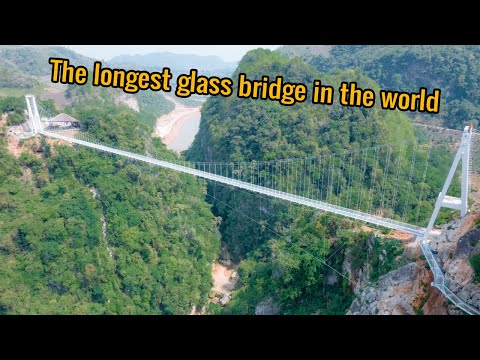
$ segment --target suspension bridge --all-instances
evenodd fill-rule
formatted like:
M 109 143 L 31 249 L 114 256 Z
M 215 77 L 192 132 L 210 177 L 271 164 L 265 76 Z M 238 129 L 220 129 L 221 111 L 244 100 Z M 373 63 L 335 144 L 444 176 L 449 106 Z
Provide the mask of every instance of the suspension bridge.
M 445 276 L 429 246 L 429 238 L 441 208 L 459 210 L 462 217 L 467 214 L 471 157 L 470 145 L 474 131 L 472 127 L 465 127 L 452 162 L 445 167 L 445 160 L 432 153 L 433 142 L 405 141 L 353 150 L 337 154 L 326 153 L 317 157 L 244 162 L 203 162 L 169 161 L 155 158 L 147 153 L 139 154 L 106 144 L 85 133 L 72 129 L 78 126 L 78 120 L 63 114 L 55 115 L 37 103 L 33 95 L 27 95 L 26 99 L 29 118 L 28 122 L 32 135 L 37 134 L 79 145 L 205 179 L 237 188 L 298 204 L 370 224 L 414 235 L 434 275 L 433 283 L 451 302 L 467 313 L 480 315 L 480 311 L 466 303 L 449 289 Z M 431 174 L 440 171 L 449 172 L 441 189 L 435 189 L 430 180 Z M 456 175 L 461 176 L 461 189 L 458 196 L 447 195 Z M 425 215 L 425 208 L 434 209 L 430 217 Z

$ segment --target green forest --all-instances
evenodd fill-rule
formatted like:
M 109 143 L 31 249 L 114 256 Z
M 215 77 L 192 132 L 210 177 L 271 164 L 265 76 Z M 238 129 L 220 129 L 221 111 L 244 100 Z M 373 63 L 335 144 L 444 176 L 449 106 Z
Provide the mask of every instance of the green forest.
M 442 89 L 441 109 L 439 114 L 427 116 L 429 120 L 438 119 L 443 126 L 456 129 L 461 129 L 472 121 L 476 127 L 480 122 L 480 47 L 476 45 L 365 45 L 338 45 L 332 47 L 327 56 L 325 53 L 316 55 L 301 54 L 310 64 L 323 73 L 333 73 L 347 69 L 355 69 L 365 74 L 377 82 L 383 89 L 408 92 L 417 92 L 422 87 L 426 87 L 431 91 L 435 88 Z M 411 116 L 418 115 L 412 112 Z
M 401 241 L 382 237 L 362 231 L 360 223 L 285 202 L 86 148 L 66 145 L 39 137 L 19 141 L 24 150 L 17 158 L 9 152 L 7 128 L 26 121 L 24 96 L 0 96 L 0 111 L 7 119 L 0 131 L 0 314 L 188 314 L 205 306 L 207 314 L 254 314 L 261 303 L 274 303 L 278 314 L 345 314 L 354 299 L 355 274 L 367 270 L 367 282 L 373 284 L 383 275 L 407 262 Z M 433 203 L 446 176 L 452 157 L 438 139 L 435 147 L 428 148 L 429 138 L 412 126 L 408 113 L 370 108 L 317 105 L 307 102 L 288 107 L 272 101 L 218 97 L 211 97 L 203 104 L 200 129 L 191 148 L 182 155 L 169 151 L 160 139 L 151 137 L 157 116 L 170 112 L 174 106 L 159 93 L 144 91 L 135 95 L 140 111 L 134 111 L 119 101 L 121 90 L 87 86 L 68 85 L 65 95 L 67 102 L 63 109 L 56 108 L 54 100 L 37 100 L 53 114 L 61 111 L 81 120 L 80 130 L 106 144 L 160 159 L 208 162 L 245 162 L 325 156 L 392 143 L 413 142 L 418 137 L 417 161 L 430 163 L 428 175 L 420 166 L 408 177 L 411 154 L 406 149 L 405 158 L 392 158 L 404 176 L 394 183 L 395 167 L 378 175 L 387 194 L 399 191 L 397 206 L 390 210 L 407 221 L 424 224 L 432 212 Z M 412 91 L 424 86 L 445 88 L 441 113 L 438 118 L 443 124 L 456 128 L 466 123 L 463 119 L 479 119 L 478 61 L 466 61 L 479 57 L 478 47 L 378 46 L 333 47 L 313 54 L 304 51 L 301 56 L 260 49 L 248 52 L 241 60 L 232 78 L 243 72 L 251 79 L 273 78 L 281 74 L 287 82 L 310 84 L 317 79 L 336 88 L 344 81 L 355 81 L 364 88 Z M 62 48 L 0 47 L 0 88 L 30 92 L 48 72 L 48 56 L 72 56 L 75 63 L 89 65 L 94 61 Z M 220 258 L 231 259 L 238 267 L 238 281 L 230 302 L 224 307 L 209 302 L 213 283 L 212 264 Z M 368 185 L 375 168 L 385 169 L 386 157 L 372 156 L 366 159 L 366 178 L 353 184 L 352 196 L 356 199 Z M 406 189 L 413 187 L 422 191 L 423 197 L 418 199 Z M 340 203 L 347 194 L 340 189 L 332 194 Z M 324 184 L 317 178 L 306 186 L 321 188 Z M 373 206 L 380 207 L 380 194 L 372 195 Z M 451 219 L 451 212 L 442 212 L 439 222 Z M 338 171 L 346 178 L 348 170 L 345 166 Z M 473 266 L 478 270 L 478 259 L 473 259 Z M 455 183 L 452 194 L 459 193 Z M 433 114 L 426 119 L 435 122 Z
M 84 56 L 78 54 L 64 47 L 58 46 L 0 46 L 0 88 L 12 88 L 16 87 L 25 88 L 30 88 L 37 84 L 38 80 L 34 76 L 49 76 L 51 71 L 51 66 L 48 61 L 49 57 L 64 58 L 68 58 L 74 65 L 80 65 L 89 66 L 93 64 L 93 60 Z
M 26 150 L 18 159 L 7 153 L 6 137 L 0 137 L 0 310 L 1 314 L 189 314 L 194 306 L 200 307 L 206 304 L 212 283 L 211 264 L 216 259 L 220 242 L 216 221 L 203 197 L 206 191 L 203 182 L 191 177 L 81 148 L 52 145 L 43 140 L 24 140 Z M 177 158 L 157 139 L 150 139 L 155 117 L 168 110 L 171 104 L 166 105 L 148 95 L 138 100 L 143 111 L 140 116 L 126 107 L 114 104 L 105 89 L 97 91 L 92 88 L 68 89 L 72 104 L 64 111 L 82 120 L 82 130 L 107 143 L 141 153 L 149 152 L 160 158 Z M 3 111 L 21 111 L 14 107 L 25 101 L 21 99 L 1 98 Z
M 221 228 L 222 242 L 226 244 L 233 259 L 242 262 L 239 269 L 240 285 L 231 302 L 222 312 L 227 314 L 254 313 L 255 307 L 262 299 L 271 298 L 279 305 L 281 313 L 345 313 L 352 300 L 351 283 L 331 269 L 341 269 L 347 253 L 353 269 L 366 265 L 363 243 L 368 235 L 357 232 L 358 225 L 326 214 L 322 215 L 311 210 L 213 184 L 208 187 L 216 214 L 222 218 Z M 216 97 L 209 99 L 203 107 L 201 127 L 194 143 L 187 153 L 187 159 L 195 161 L 222 161 L 243 162 L 308 157 L 415 139 L 414 129 L 403 113 L 382 111 L 376 107 L 371 109 L 352 108 L 335 105 L 329 107 L 306 102 L 292 107 L 285 107 L 275 102 Z M 281 72 L 287 81 L 311 84 L 314 79 L 322 78 L 327 83 L 337 86 L 343 81 L 355 81 L 363 86 L 378 89 L 378 85 L 360 72 L 352 70 L 323 75 L 297 57 L 291 59 L 272 51 L 259 49 L 245 54 L 234 76 L 241 72 L 246 73 L 253 79 L 260 79 L 264 75 L 273 76 Z M 424 188 L 429 200 L 407 208 L 407 218 L 411 221 L 419 212 L 421 220 L 426 220 L 431 213 L 439 184 L 443 182 L 445 173 L 450 165 L 451 157 L 432 148 L 430 156 L 435 168 L 423 181 L 419 173 L 415 176 L 416 186 Z M 376 239 L 374 248 L 384 250 L 391 255 L 390 262 L 382 263 L 372 259 L 370 279 L 375 282 L 379 276 L 391 270 L 401 249 L 401 245 Z M 401 189 L 406 189 L 409 181 L 401 178 Z M 321 260 L 335 254 L 326 267 Z M 420 157 L 426 159 L 427 148 L 420 150 Z M 379 168 L 386 159 L 370 160 L 377 161 Z

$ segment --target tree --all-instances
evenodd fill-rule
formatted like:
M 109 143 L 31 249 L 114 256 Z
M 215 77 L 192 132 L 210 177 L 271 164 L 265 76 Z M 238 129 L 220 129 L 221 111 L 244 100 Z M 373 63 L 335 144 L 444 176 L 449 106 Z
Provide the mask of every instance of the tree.
M 8 114 L 7 121 L 7 125 L 12 126 L 18 125 L 23 123 L 24 122 L 25 122 L 24 116 L 23 116 L 16 112 L 11 112 L 13 113 Z
M 21 114 L 23 114 L 26 109 L 26 105 L 25 98 L 23 97 L 16 97 L 8 96 L 6 97 L 0 97 L 0 112 L 4 113 L 5 112 L 15 112 Z

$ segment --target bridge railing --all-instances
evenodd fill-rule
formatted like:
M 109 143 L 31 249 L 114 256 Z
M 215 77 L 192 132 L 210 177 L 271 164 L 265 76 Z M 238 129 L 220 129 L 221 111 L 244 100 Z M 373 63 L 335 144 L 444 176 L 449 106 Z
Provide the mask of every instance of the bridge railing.
M 445 276 L 433 254 L 431 251 L 427 242 L 421 242 L 421 248 L 424 255 L 427 261 L 434 276 L 434 281 L 431 283 L 456 306 L 461 309 L 468 314 L 473 315 L 480 315 L 480 311 L 468 304 L 449 289 L 448 285 L 447 287 Z
M 45 136 L 56 138 L 75 143 L 88 147 L 134 159 L 184 173 L 189 174 L 206 179 L 215 181 L 247 190 L 285 200 L 302 205 L 304 205 L 343 216 L 388 228 L 394 229 L 420 236 L 425 235 L 425 229 L 416 226 L 401 222 L 392 219 L 370 214 L 317 200 L 314 200 L 282 191 L 269 188 L 247 182 L 200 170 L 187 166 L 156 159 L 152 157 L 137 154 L 103 145 L 96 142 L 91 142 L 70 137 L 57 133 L 42 131 Z
M 122 150 L 109 147 L 99 143 L 82 140 L 43 130 L 41 133 L 47 136 L 65 140 L 71 142 L 103 151 L 112 153 L 160 166 L 207 179 L 246 189 L 252 191 L 304 205 L 374 224 L 390 228 L 406 231 L 418 236 L 424 236 L 425 229 L 416 227 L 411 225 L 350 209 L 316 200 L 311 199 L 277 190 L 268 188 L 204 171 L 189 167 L 187 162 L 183 165 L 171 163 L 166 161 L 156 159 L 150 156 L 141 155 Z M 445 277 L 433 254 L 429 248 L 428 243 L 421 241 L 421 248 L 432 271 L 434 276 L 433 285 L 439 289 L 450 301 L 468 314 L 473 314 L 480 315 L 480 311 L 467 304 L 450 290 L 445 282 Z
M 71 128 L 57 129 L 53 127 L 44 127 L 41 120 L 46 116 L 40 116 L 34 95 L 27 95 L 26 98 L 30 121 L 33 132 L 60 139 L 160 166 L 185 173 L 278 198 L 319 209 L 380 226 L 403 231 L 422 237 L 428 233 L 427 229 L 398 221 L 389 218 L 370 213 L 372 203 L 365 213 L 357 206 L 357 210 L 351 209 L 349 205 L 352 199 L 352 194 L 349 188 L 363 174 L 355 175 L 355 165 L 361 165 L 364 177 L 368 157 L 368 151 L 371 150 L 370 156 L 373 156 L 373 164 L 370 195 L 366 197 L 367 201 L 373 202 L 372 189 L 375 189 L 374 179 L 380 181 L 376 185 L 381 194 L 381 209 L 384 205 L 384 193 L 387 175 L 383 178 L 377 175 L 376 165 L 375 161 L 382 158 L 382 152 L 378 152 L 380 145 L 361 151 L 350 151 L 349 155 L 354 154 L 347 164 L 344 157 L 347 153 L 321 156 L 313 162 L 314 172 L 321 163 L 321 181 L 318 173 L 318 178 L 313 177 L 312 184 L 325 184 L 322 176 L 326 174 L 327 191 L 330 187 L 330 196 L 337 180 L 337 193 L 341 178 L 345 177 L 347 181 L 341 185 L 347 187 L 346 198 L 347 205 L 343 206 L 341 197 L 334 199 L 338 204 L 328 203 L 328 192 L 317 194 L 317 200 L 300 194 L 301 186 L 289 190 L 287 170 L 287 187 L 279 185 L 275 177 L 275 173 L 264 182 L 259 184 L 242 180 L 240 175 L 245 168 L 238 168 L 239 162 L 235 173 L 235 163 L 232 163 L 232 171 L 225 167 L 227 176 L 220 170 L 220 174 L 207 171 L 204 163 L 203 170 L 197 165 L 186 162 L 182 164 L 169 162 L 156 159 L 147 154 L 147 156 L 135 154 L 122 150 L 109 147 L 81 133 L 76 134 L 75 137 L 65 136 Z M 447 279 L 426 242 L 420 241 L 421 249 L 434 275 L 434 280 L 432 284 L 436 287 L 452 302 L 467 313 L 480 315 L 480 311 L 467 304 L 449 289 Z M 395 176 L 398 184 L 400 171 L 401 155 L 397 159 L 391 158 L 392 152 L 392 146 L 399 146 L 400 153 L 408 154 L 404 147 L 409 142 L 403 142 L 396 144 L 390 144 L 386 146 L 383 154 L 386 160 L 383 165 L 383 172 Z M 418 156 L 417 149 L 417 143 L 414 143 L 411 160 L 410 170 L 407 177 L 410 191 L 414 174 L 413 170 Z M 311 158 L 306 159 L 292 159 L 302 161 L 289 170 L 292 177 L 292 171 L 305 168 L 307 173 L 311 173 L 312 165 Z M 273 167 L 270 162 L 257 162 L 267 168 L 282 172 L 282 165 L 287 160 L 274 160 L 280 162 L 280 167 Z M 429 163 L 431 143 L 427 148 L 426 160 L 424 164 L 423 177 L 424 183 Z M 315 191 L 308 182 L 312 179 L 304 177 L 300 179 L 300 185 L 303 179 L 303 190 Z M 46 119 L 50 119 L 54 116 L 40 106 L 40 110 L 47 113 Z M 393 194 L 394 199 L 390 205 L 396 204 L 397 190 L 395 187 Z M 423 200 L 423 189 L 419 199 Z M 474 169 L 473 160 L 469 166 Z M 359 199 L 363 199 L 361 191 Z M 412 204 L 408 201 L 405 206 Z M 480 136 L 476 136 L 478 142 Z M 474 156 L 472 151 L 470 157 Z M 234 174 L 238 176 L 236 180 Z M 257 164 L 257 173 L 259 169 Z

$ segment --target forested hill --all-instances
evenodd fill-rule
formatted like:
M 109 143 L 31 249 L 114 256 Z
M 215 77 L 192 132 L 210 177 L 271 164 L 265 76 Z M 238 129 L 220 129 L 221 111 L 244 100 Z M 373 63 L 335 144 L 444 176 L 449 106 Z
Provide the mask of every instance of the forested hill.
M 350 222 L 333 218 L 327 214 L 322 215 L 312 210 L 213 184 L 208 189 L 213 202 L 215 213 L 222 217 L 221 232 L 223 241 L 235 261 L 239 261 L 240 286 L 224 313 L 253 313 L 260 303 L 267 303 L 281 313 L 344 313 L 352 301 L 352 292 L 347 279 L 340 276 L 318 260 L 332 255 L 329 266 L 341 270 L 348 252 L 354 270 L 368 263 L 365 254 L 365 236 Z M 375 145 L 414 139 L 413 129 L 406 115 L 400 112 L 385 111 L 378 108 L 366 109 L 339 106 L 315 105 L 308 101 L 288 107 L 273 101 L 242 99 L 234 97 L 210 97 L 203 107 L 200 131 L 186 157 L 200 161 L 250 161 L 309 157 L 363 148 Z M 337 87 L 343 81 L 355 81 L 362 87 L 379 88 L 374 81 L 354 70 L 349 70 L 333 74 L 322 74 L 298 58 L 291 59 L 276 52 L 259 49 L 246 53 L 233 76 L 243 71 L 249 79 L 261 79 L 264 74 L 273 78 L 280 74 L 284 76 L 284 81 L 311 84 L 314 79 L 322 79 L 324 83 Z M 385 251 L 385 261 L 370 264 L 374 274 L 371 281 L 397 265 L 396 257 L 402 253 L 402 245 L 392 239 L 385 242 L 378 241 L 375 251 Z M 426 204 L 420 212 L 424 218 L 431 209 Z M 401 187 L 406 190 L 407 183 L 402 180 Z M 428 177 L 427 183 L 434 180 Z
M 0 57 L 0 87 L 7 88 L 30 88 L 34 86 L 37 82 L 33 77 L 26 74 L 19 69 L 16 65 L 9 62 L 5 60 Z
M 96 152 L 91 149 L 61 145 L 55 142 L 36 139 L 22 141 L 18 145 L 7 135 L 4 120 L 0 127 L 0 314 L 189 314 L 194 306 L 206 305 L 212 284 L 211 269 L 219 249 L 219 235 L 216 221 L 204 199 L 205 188 L 203 182 L 190 176 L 129 161 L 123 158 Z M 111 95 L 116 89 L 101 89 L 84 86 L 69 89 L 70 104 L 64 111 L 81 120 L 82 130 L 107 143 L 144 154 L 148 152 L 159 158 L 174 159 L 176 155 L 167 150 L 159 140 L 151 137 L 155 117 L 153 111 L 137 113 L 124 105 L 116 105 Z M 8 98 L 5 109 L 10 112 L 13 98 Z M 14 156 L 12 149 L 24 150 L 20 156 Z M 46 103 L 54 113 L 52 102 Z
M 440 88 L 442 92 L 442 106 L 439 114 L 426 116 L 430 119 L 438 119 L 444 126 L 459 129 L 473 121 L 476 127 L 480 122 L 480 46 L 476 45 L 451 46 L 447 45 L 438 46 L 434 45 L 355 45 L 336 45 L 328 52 L 313 52 L 308 46 L 296 51 L 281 50 L 292 56 L 300 56 L 322 72 L 329 73 L 334 73 L 339 70 L 352 69 L 359 69 L 377 82 L 382 88 L 400 91 L 418 91 L 420 87 L 426 87 L 431 91 L 435 88 Z M 412 112 L 411 116 L 418 115 Z
M 334 47 L 330 45 L 284 45 L 276 50 L 283 55 L 290 57 L 294 57 L 297 56 L 308 62 L 308 60 L 315 56 L 320 55 L 320 54 L 326 57 L 328 57 L 331 50 Z
M 184 73 L 189 73 L 190 69 L 197 69 L 203 74 L 221 76 L 230 76 L 236 66 L 236 62 L 226 62 L 217 56 L 207 56 L 184 54 L 175 54 L 166 52 L 160 53 L 151 53 L 143 55 L 122 55 L 113 57 L 108 63 L 117 66 L 122 66 L 129 67 L 136 66 L 138 67 L 158 70 L 164 67 L 168 67 L 177 75 Z
M 395 142 L 413 137 L 413 131 L 406 117 L 398 112 L 381 111 L 378 107 L 367 109 L 340 106 L 336 100 L 332 106 L 310 104 L 310 101 L 292 106 L 283 106 L 277 102 L 251 99 L 241 99 L 234 96 L 226 98 L 212 98 L 207 101 L 202 110 L 202 124 L 198 135 L 189 153 L 192 158 L 198 159 L 208 156 L 208 160 L 223 161 L 265 160 L 309 156 L 327 151 L 336 152 L 371 146 L 373 144 Z M 272 51 L 259 49 L 246 54 L 232 77 L 237 78 L 240 72 L 246 73 L 249 79 L 261 79 L 264 74 L 273 79 L 281 73 L 287 82 L 312 84 L 314 79 L 322 79 L 324 83 L 332 86 L 337 89 L 342 81 L 356 81 L 364 87 L 379 88 L 372 80 L 358 72 L 349 70 L 335 75 L 322 74 L 298 58 L 290 59 Z
M 70 60 L 72 64 L 90 67 L 94 60 L 76 53 L 69 49 L 59 46 L 0 46 L 0 88 L 4 87 L 11 88 L 29 88 L 33 86 L 37 83 L 33 76 L 49 76 L 51 72 L 51 66 L 47 60 L 51 57 L 66 58 Z

